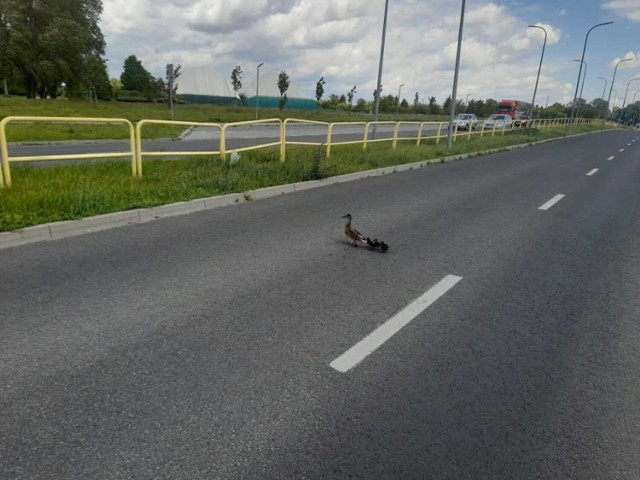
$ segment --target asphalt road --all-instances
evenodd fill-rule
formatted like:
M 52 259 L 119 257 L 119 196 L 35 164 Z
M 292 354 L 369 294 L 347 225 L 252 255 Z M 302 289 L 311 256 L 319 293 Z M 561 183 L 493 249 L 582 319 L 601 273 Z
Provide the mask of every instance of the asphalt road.
M 640 479 L 640 323 L 640 144 L 637 131 L 611 131 L 455 162 L 70 238 L 2 250 L 0 271 L 0 479 L 172 478 L 176 479 L 424 479 Z M 406 324 L 344 372 L 333 367 L 337 358 L 402 316 Z M 349 211 L 361 233 L 384 240 L 392 247 L 384 254 L 350 246 L 343 237 L 341 216 Z M 412 303 L 451 276 L 459 280 L 432 300 Z

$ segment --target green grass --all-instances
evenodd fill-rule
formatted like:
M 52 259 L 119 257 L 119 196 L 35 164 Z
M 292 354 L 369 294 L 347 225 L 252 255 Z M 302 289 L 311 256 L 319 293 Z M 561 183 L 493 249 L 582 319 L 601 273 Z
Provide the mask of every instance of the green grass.
M 0 231 L 13 231 L 29 226 L 63 220 L 71 220 L 105 213 L 160 205 L 173 202 L 237 192 L 248 192 L 258 188 L 291 183 L 347 173 L 426 160 L 432 160 L 447 156 L 493 149 L 596 130 L 596 127 L 575 127 L 570 129 L 529 129 L 493 137 L 474 136 L 470 142 L 460 137 L 449 151 L 445 141 L 416 146 L 414 142 L 400 142 L 396 150 L 392 150 L 390 142 L 372 143 L 365 152 L 360 145 L 333 146 L 330 158 L 324 158 L 324 149 L 319 166 L 315 163 L 317 147 L 288 147 L 286 163 L 279 162 L 279 153 L 275 149 L 243 152 L 238 163 L 231 168 L 219 157 L 199 157 L 176 160 L 155 159 L 143 161 L 143 178 L 132 178 L 130 161 L 106 161 L 68 164 L 47 167 L 21 164 L 12 167 L 12 187 L 0 189 Z

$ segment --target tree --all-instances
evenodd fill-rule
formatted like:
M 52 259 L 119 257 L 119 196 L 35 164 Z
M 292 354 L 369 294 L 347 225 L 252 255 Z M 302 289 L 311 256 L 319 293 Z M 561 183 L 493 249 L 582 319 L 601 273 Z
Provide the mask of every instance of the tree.
M 102 58 L 105 51 L 105 41 L 99 26 L 99 22 L 102 11 L 102 0 L 0 0 L 0 36 L 2 40 L 2 74 L 13 77 L 16 81 L 22 83 L 29 98 L 48 95 L 55 96 L 62 82 L 66 84 L 70 92 L 91 87 L 108 95 L 108 80 L 105 62 Z
M 141 62 L 133 54 L 125 59 L 122 73 L 120 79 L 125 90 L 141 92 L 148 100 L 158 97 L 160 91 L 159 86 L 157 81 L 143 66 Z
M 601 98 L 595 98 L 591 103 L 592 106 L 599 112 L 598 115 L 600 117 L 604 117 L 604 114 L 609 112 L 608 111 L 607 101 Z
M 324 86 L 326 83 L 324 79 L 324 77 L 321 77 L 317 83 L 316 86 L 316 98 L 318 107 L 318 111 L 319 113 L 320 104 L 322 97 L 324 93 Z
M 442 108 L 443 111 L 448 114 L 450 112 L 451 104 L 451 100 L 452 102 L 451 96 L 448 96 L 444 102 Z
M 172 64 L 168 64 L 166 72 L 166 82 L 160 78 L 156 79 L 156 84 L 163 97 L 164 101 L 166 101 L 169 107 L 172 108 L 173 99 L 176 99 L 178 86 L 176 80 L 181 76 L 181 67 L 180 63 L 176 68 Z
M 282 111 L 288 99 L 286 93 L 290 85 L 290 81 L 287 73 L 284 70 L 279 73 L 277 85 L 280 93 L 279 105 L 279 109 Z
M 379 111 L 387 113 L 395 112 L 396 105 L 396 96 L 392 95 L 387 95 L 385 96 L 380 96 L 379 105 Z
M 414 103 L 413 101 L 414 107 L 415 108 L 417 108 L 419 104 L 419 93 L 416 91 L 414 98 Z
M 349 92 L 347 95 L 349 107 L 349 110 L 351 110 L 355 93 L 356 93 L 356 87 L 354 84 L 354 86 Z
M 86 64 L 81 77 L 82 82 L 82 86 L 76 85 L 76 88 L 83 89 L 90 89 L 94 91 L 97 98 L 104 100 L 109 100 L 113 98 L 113 89 L 107 73 L 106 64 L 105 60 L 95 55 L 87 57 Z
M 241 68 L 238 64 L 233 70 L 231 74 L 231 79 L 234 92 L 236 98 L 238 98 L 239 97 L 238 92 L 242 87 L 241 76 L 243 72 Z M 235 104 L 235 100 L 234 98 L 234 102 Z

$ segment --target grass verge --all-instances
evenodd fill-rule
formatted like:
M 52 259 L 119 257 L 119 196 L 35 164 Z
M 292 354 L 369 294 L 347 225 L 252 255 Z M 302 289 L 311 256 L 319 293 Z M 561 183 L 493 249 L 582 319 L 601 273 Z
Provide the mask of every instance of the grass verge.
M 288 147 L 286 163 L 281 163 L 277 151 L 259 151 L 243 153 L 238 163 L 231 167 L 219 157 L 199 157 L 176 160 L 145 160 L 143 169 L 144 177 L 135 179 L 131 175 L 129 161 L 106 161 L 47 166 L 25 164 L 12 167 L 13 187 L 0 189 L 0 231 L 13 231 L 29 226 L 57 221 L 78 219 L 95 215 L 231 193 L 246 192 L 259 188 L 310 180 L 348 173 L 463 154 L 503 148 L 513 145 L 595 131 L 596 127 L 575 127 L 560 129 L 527 129 L 502 136 L 467 139 L 460 138 L 449 151 L 445 140 L 436 145 L 432 142 L 419 146 L 409 142 L 399 143 L 394 152 L 389 142 L 371 143 L 367 151 L 356 145 L 334 146 L 330 157 L 318 159 L 316 147 Z

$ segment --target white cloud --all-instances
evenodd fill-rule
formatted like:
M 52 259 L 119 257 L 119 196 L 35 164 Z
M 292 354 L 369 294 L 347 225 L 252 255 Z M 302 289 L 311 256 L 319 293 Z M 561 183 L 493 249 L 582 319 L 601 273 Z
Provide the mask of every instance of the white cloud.
M 613 11 L 616 14 L 622 17 L 625 17 L 630 20 L 634 22 L 640 22 L 640 2 L 637 0 L 613 0 L 611 1 L 607 1 L 603 3 L 602 8 Z
M 244 68 L 243 84 L 254 80 L 256 64 L 264 62 L 260 75 L 276 74 L 285 69 L 293 82 L 312 98 L 317 80 L 324 75 L 327 93 L 345 94 L 356 84 L 359 97 L 370 99 L 377 80 L 384 3 L 367 0 L 224 0 L 104 0 L 104 12 L 101 26 L 105 35 L 111 76 L 119 76 L 125 57 L 135 54 L 153 75 L 162 76 L 166 63 L 183 64 L 183 69 L 199 66 L 211 66 L 227 78 L 236 64 Z M 383 92 L 396 94 L 399 83 L 404 83 L 403 94 L 411 101 L 416 91 L 424 98 L 435 96 L 440 103 L 450 94 L 456 53 L 460 8 L 458 3 L 447 0 L 394 0 L 389 5 L 383 76 Z M 521 97 L 531 91 L 537 70 L 543 33 L 540 29 L 526 28 L 532 19 L 520 17 L 506 6 L 509 2 L 478 0 L 467 5 L 459 82 L 459 95 L 470 93 L 476 98 Z M 568 101 L 569 95 L 550 64 L 541 75 L 539 90 L 553 92 L 558 101 Z M 547 46 L 558 44 L 564 35 L 557 24 L 540 23 L 548 32 Z
M 616 58 L 609 64 L 611 68 L 615 68 L 615 67 L 620 61 L 624 59 L 625 61 L 620 63 L 618 67 L 619 70 L 635 68 L 640 68 L 640 52 L 635 52 L 631 51 L 626 53 L 619 58 Z

